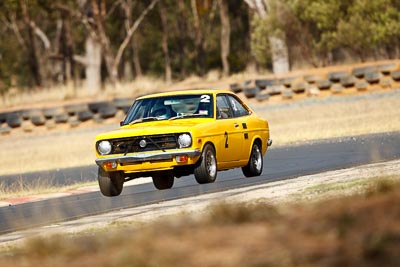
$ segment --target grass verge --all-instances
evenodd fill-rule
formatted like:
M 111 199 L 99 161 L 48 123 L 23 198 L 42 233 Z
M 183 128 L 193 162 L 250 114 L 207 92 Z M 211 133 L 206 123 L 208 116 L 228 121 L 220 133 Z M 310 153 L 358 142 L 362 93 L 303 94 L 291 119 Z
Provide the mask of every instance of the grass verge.
M 41 178 L 28 182 L 24 179 L 18 179 L 11 186 L 4 183 L 0 181 L 0 201 L 14 198 L 23 197 L 35 196 L 43 194 L 62 193 L 67 192 L 72 190 L 76 190 L 83 187 L 93 186 L 97 185 L 97 182 L 78 182 L 73 184 L 62 186 L 64 185 L 55 185 L 52 179 L 45 178 Z
M 11 249 L 0 257 L 0 266 L 32 266 L 38 264 L 42 266 L 203 266 L 380 266 L 400 266 L 400 257 L 398 253 L 400 249 L 400 183 L 382 182 L 370 187 L 361 195 L 331 199 L 309 204 L 294 204 L 282 206 L 272 206 L 265 203 L 245 204 L 241 203 L 221 204 L 210 207 L 204 216 L 194 219 L 188 215 L 161 220 L 139 227 L 133 227 L 128 224 L 107 231 L 72 235 L 57 235 L 50 238 L 33 238 L 20 247 Z

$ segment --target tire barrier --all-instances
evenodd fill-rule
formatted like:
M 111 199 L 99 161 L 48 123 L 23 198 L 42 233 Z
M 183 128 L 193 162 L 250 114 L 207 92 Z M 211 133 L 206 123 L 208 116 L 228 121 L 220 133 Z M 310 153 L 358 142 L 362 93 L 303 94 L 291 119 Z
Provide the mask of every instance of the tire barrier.
M 57 128 L 57 125 L 68 125 L 73 128 L 79 126 L 83 123 L 90 121 L 97 123 L 102 123 L 108 119 L 113 119 L 118 113 L 119 115 L 127 114 L 134 100 L 133 98 L 114 98 L 113 100 L 73 104 L 70 104 L 58 107 L 49 107 L 41 109 L 26 109 L 9 112 L 0 112 L 0 135 L 12 134 L 13 129 L 21 128 L 25 132 L 30 132 L 34 131 L 35 127 L 44 127 L 50 130 L 51 129 Z
M 335 71 L 337 72 L 332 72 L 328 73 L 328 79 L 332 82 L 337 83 L 335 82 L 340 82 L 340 80 L 349 76 L 349 73 L 345 71 Z
M 371 85 L 378 85 L 384 88 L 391 88 L 396 87 L 396 83 L 400 81 L 400 61 L 397 61 L 389 63 L 371 64 L 351 69 L 336 71 L 328 71 L 323 74 L 321 70 L 317 73 L 310 73 L 300 76 L 290 74 L 286 77 L 274 78 L 256 79 L 253 81 L 238 82 L 230 84 L 231 91 L 238 93 L 244 93 L 245 98 L 256 98 L 258 102 L 267 101 L 273 96 L 280 95 L 281 99 L 285 99 L 297 98 L 294 96 L 304 94 L 309 97 L 315 96 L 328 93 L 337 94 L 345 92 L 349 90 L 361 91 L 365 91 L 369 89 Z

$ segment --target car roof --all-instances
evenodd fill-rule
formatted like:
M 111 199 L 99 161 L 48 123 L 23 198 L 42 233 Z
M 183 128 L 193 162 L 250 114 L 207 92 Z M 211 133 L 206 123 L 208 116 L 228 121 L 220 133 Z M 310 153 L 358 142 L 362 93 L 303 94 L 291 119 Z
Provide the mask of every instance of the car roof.
M 175 95 L 179 95 L 198 94 L 209 94 L 222 93 L 233 94 L 231 91 L 218 89 L 194 89 L 190 90 L 187 90 L 171 91 L 159 93 L 150 94 L 141 96 L 136 99 L 142 99 L 158 97 L 161 97 Z

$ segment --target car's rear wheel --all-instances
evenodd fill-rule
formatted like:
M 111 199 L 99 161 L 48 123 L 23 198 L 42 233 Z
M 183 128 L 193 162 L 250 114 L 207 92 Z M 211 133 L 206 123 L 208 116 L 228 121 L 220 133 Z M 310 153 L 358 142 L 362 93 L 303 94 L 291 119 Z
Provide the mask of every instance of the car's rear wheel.
M 206 144 L 203 150 L 202 155 L 200 159 L 200 161 L 196 166 L 194 170 L 194 174 L 196 181 L 200 184 L 212 183 L 216 180 L 217 172 L 217 163 L 215 153 L 215 151 L 212 145 L 208 144 Z
M 120 195 L 122 191 L 125 178 L 123 172 L 108 172 L 104 171 L 101 167 L 99 167 L 98 172 L 98 181 L 101 193 L 105 196 L 110 197 L 116 196 Z
M 260 144 L 257 142 L 255 142 L 252 147 L 252 148 L 248 164 L 246 166 L 242 167 L 242 171 L 245 176 L 248 177 L 260 176 L 262 172 L 263 166 L 263 158 Z
M 171 189 L 174 183 L 174 175 L 172 171 L 159 171 L 161 172 L 156 172 L 152 174 L 152 178 L 154 186 L 159 190 Z

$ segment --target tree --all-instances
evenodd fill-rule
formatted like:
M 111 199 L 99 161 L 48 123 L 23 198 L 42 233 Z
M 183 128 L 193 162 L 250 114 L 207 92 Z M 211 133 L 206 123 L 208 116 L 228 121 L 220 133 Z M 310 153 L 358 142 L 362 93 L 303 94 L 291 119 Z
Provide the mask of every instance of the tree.
M 285 40 L 283 36 L 279 33 L 270 32 L 270 34 L 268 37 L 269 42 L 269 46 L 271 50 L 272 64 L 274 73 L 277 74 L 287 73 L 290 67 L 289 64 L 289 59 L 288 48 Z M 255 13 L 259 18 L 263 19 L 267 18 L 270 14 L 269 13 L 270 0 L 244 0 Z
M 228 58 L 230 51 L 230 27 L 229 16 L 228 5 L 227 1 L 223 0 L 218 0 L 219 9 L 219 13 L 221 22 L 221 37 L 220 41 L 221 47 L 221 58 L 223 69 L 223 75 L 228 77 L 230 70 Z
M 168 44 L 168 38 L 169 28 L 167 16 L 167 11 L 165 7 L 164 3 L 160 2 L 159 5 L 159 11 L 161 20 L 162 28 L 162 49 L 164 54 L 165 62 L 165 79 L 167 83 L 171 83 L 172 79 L 172 71 L 170 54 Z

